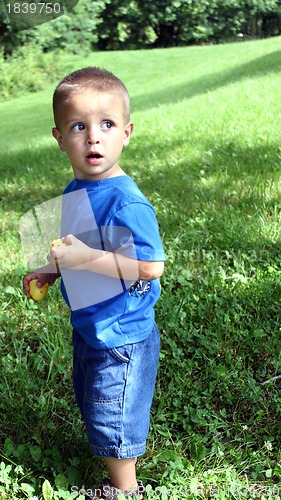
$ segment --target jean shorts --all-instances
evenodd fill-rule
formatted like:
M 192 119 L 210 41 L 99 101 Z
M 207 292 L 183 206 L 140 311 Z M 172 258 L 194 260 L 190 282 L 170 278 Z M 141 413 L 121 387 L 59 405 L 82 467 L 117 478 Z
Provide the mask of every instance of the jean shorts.
M 89 346 L 77 332 L 73 332 L 73 344 L 74 348 L 73 361 L 73 382 L 76 400 L 84 419 L 89 440 L 93 453 L 97 456 L 123 458 L 133 458 L 145 453 L 150 420 L 150 410 L 152 402 L 158 366 L 160 346 L 160 338 L 158 328 L 154 325 L 152 332 L 146 339 L 140 342 L 110 349 L 97 350 Z

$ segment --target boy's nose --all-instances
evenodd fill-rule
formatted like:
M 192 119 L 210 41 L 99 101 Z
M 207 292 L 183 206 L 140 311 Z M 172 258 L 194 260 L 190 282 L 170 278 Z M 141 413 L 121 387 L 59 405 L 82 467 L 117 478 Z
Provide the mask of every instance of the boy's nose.
M 90 144 L 94 144 L 99 143 L 99 139 L 98 132 L 95 130 L 89 130 L 87 139 L 87 143 Z

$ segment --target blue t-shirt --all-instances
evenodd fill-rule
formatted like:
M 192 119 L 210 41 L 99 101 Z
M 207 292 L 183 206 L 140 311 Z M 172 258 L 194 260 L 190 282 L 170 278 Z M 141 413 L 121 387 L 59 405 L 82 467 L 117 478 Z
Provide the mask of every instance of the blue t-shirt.
M 154 209 L 130 177 L 124 176 L 92 181 L 73 179 L 65 189 L 63 197 L 62 224 L 62 236 L 72 234 L 91 247 L 115 253 L 116 259 L 120 253 L 135 260 L 137 270 L 137 260 L 154 261 L 164 261 L 165 257 Z M 107 276 L 88 271 L 80 271 L 62 268 L 62 295 L 71 309 L 71 322 L 74 328 L 85 340 L 88 344 L 97 349 L 112 348 L 144 340 L 151 332 L 154 321 L 154 306 L 160 295 L 160 283 L 158 279 L 149 281 L 138 280 L 134 282 Z

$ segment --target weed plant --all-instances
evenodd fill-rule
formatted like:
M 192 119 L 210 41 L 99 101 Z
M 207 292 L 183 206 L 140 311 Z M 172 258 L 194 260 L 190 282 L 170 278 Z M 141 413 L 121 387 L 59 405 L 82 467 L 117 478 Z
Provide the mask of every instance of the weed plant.
M 60 72 L 94 63 L 107 67 L 123 79 L 131 92 L 133 117 L 136 127 L 130 146 L 124 151 L 122 166 L 136 181 L 156 208 L 167 257 L 166 269 L 162 281 L 162 297 L 157 306 L 157 320 L 162 334 L 162 349 L 147 453 L 140 460 L 138 474 L 147 486 L 147 499 L 281 499 L 280 413 L 281 409 L 280 302 L 281 298 L 280 244 L 281 194 L 280 181 L 281 165 L 280 132 L 281 64 L 280 37 L 269 40 L 222 45 L 133 52 L 96 53 L 84 60 L 66 55 Z M 44 91 L 14 99 L 0 106 L 2 116 L 0 176 L 1 190 L 1 242 L 0 255 L 2 264 L 0 330 L 1 354 L 0 495 L 8 499 L 37 498 L 78 498 L 80 486 L 95 487 L 106 472 L 101 462 L 92 458 L 73 396 L 71 380 L 71 333 L 68 319 L 69 313 L 61 298 L 58 285 L 53 286 L 45 300 L 35 305 L 21 293 L 21 280 L 26 271 L 18 234 L 19 218 L 33 207 L 58 195 L 71 176 L 69 164 L 50 137 L 52 123 L 50 99 L 52 88 L 48 86 Z

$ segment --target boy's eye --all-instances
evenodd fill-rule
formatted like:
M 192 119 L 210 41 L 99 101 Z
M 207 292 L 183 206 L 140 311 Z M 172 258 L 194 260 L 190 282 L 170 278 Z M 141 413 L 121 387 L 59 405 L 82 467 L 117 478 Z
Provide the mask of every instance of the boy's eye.
M 113 124 L 111 121 L 106 121 L 101 124 L 101 128 L 105 129 L 109 129 L 112 128 Z
M 85 126 L 81 123 L 77 124 L 76 124 L 72 126 L 72 130 L 75 131 L 81 131 L 85 130 Z

